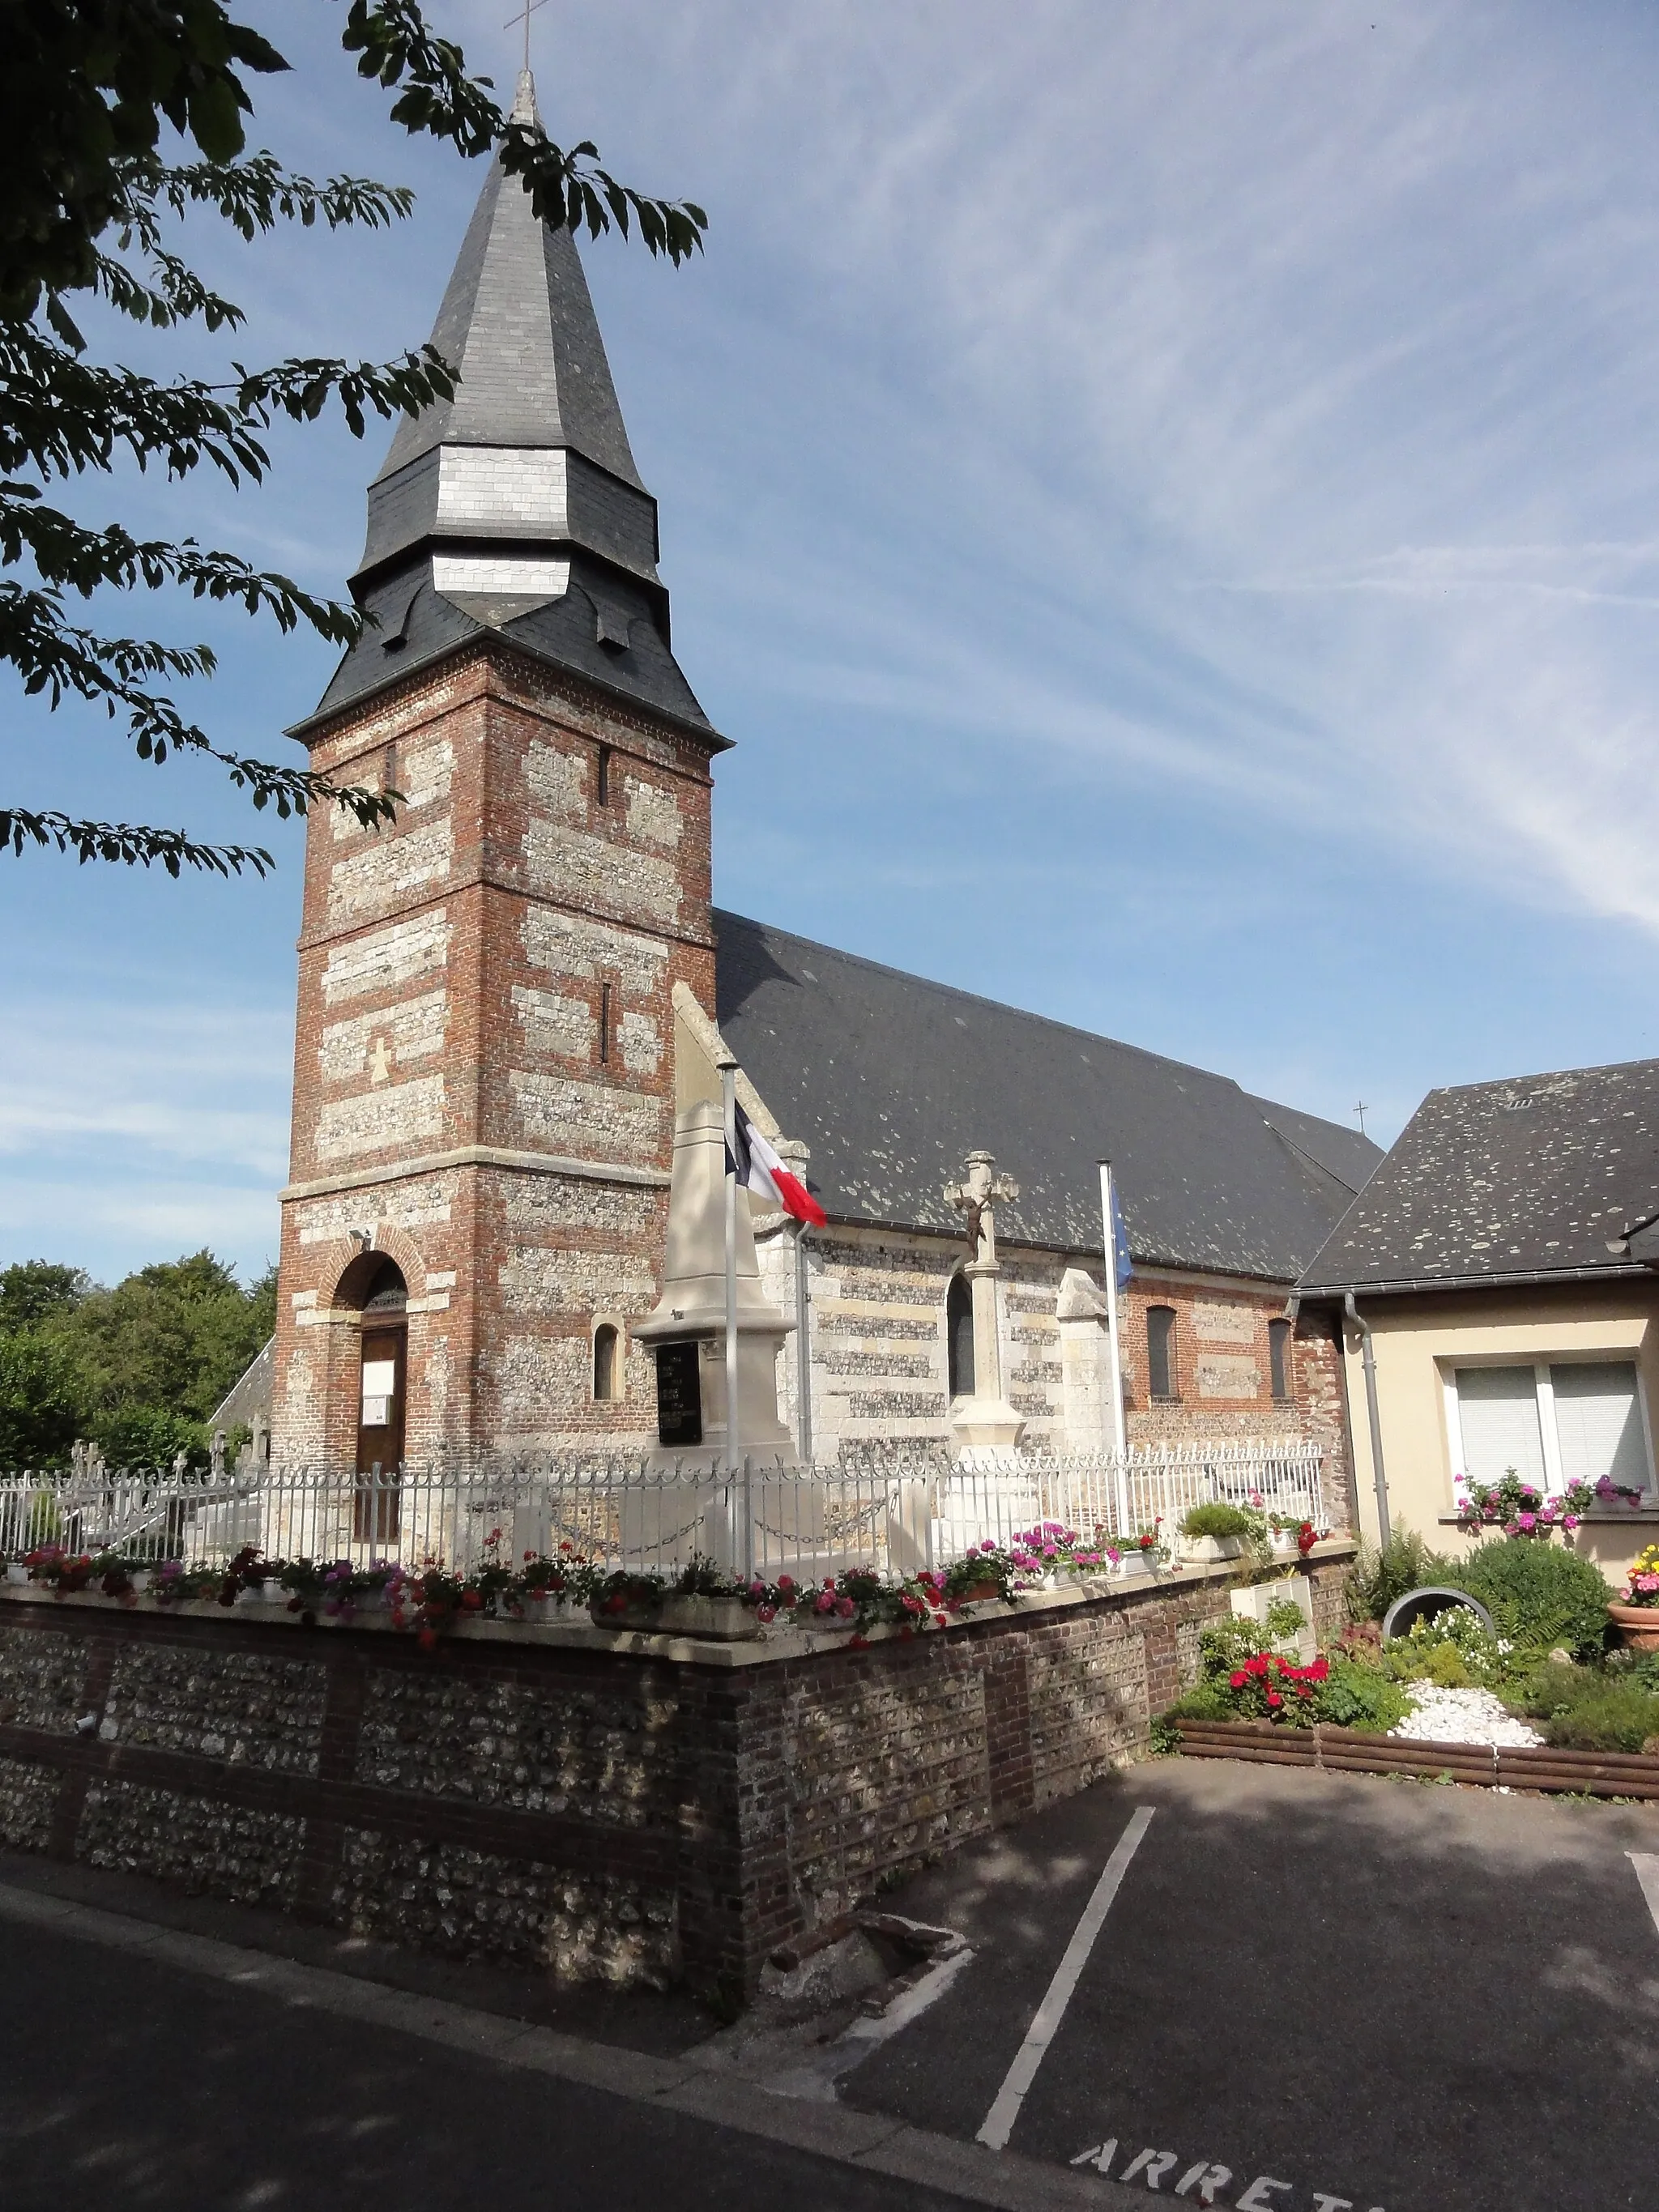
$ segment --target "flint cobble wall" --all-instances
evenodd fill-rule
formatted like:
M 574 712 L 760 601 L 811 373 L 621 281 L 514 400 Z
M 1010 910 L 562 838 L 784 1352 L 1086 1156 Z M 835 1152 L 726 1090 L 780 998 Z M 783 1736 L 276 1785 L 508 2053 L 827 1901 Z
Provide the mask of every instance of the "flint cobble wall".
M 558 1979 L 752 1989 L 768 1951 L 901 1874 L 1091 1782 L 1146 1746 L 1150 1719 L 1194 1679 L 1199 1631 L 1231 1610 L 1224 1580 L 1160 1584 L 1080 1602 L 1034 1602 L 911 1639 L 878 1638 L 864 1648 L 709 1647 L 635 1638 L 623 1648 L 586 1631 L 451 1637 L 429 1654 L 384 1630 L 320 1629 L 204 1607 L 170 1613 L 21 1595 L 0 1598 L 0 1842 L 109 1867 L 449 1954 L 544 1966 Z M 1327 1629 L 1340 1624 L 1346 1551 L 1312 1564 L 1316 1615 Z

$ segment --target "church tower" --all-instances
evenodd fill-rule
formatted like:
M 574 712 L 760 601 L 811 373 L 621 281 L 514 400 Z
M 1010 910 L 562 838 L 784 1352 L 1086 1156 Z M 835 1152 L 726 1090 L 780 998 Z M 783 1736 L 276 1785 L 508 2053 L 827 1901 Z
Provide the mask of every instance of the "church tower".
M 702 1007 L 714 1006 L 710 898 L 710 760 L 722 747 L 672 656 L 653 501 L 637 473 L 574 238 L 535 219 L 528 195 L 495 164 L 485 181 L 432 335 L 461 378 L 454 398 L 401 424 L 369 492 L 367 544 L 350 589 L 373 623 L 345 655 L 315 713 L 292 732 L 331 776 L 403 794 L 394 825 L 368 832 L 335 808 L 308 817 L 289 1187 L 283 1193 L 272 1450 L 290 1463 L 473 1456 L 579 1439 L 634 1443 L 655 1432 L 655 1369 L 630 1328 L 655 1302 L 674 1138 L 674 988 L 684 983 Z M 534 113 L 527 72 L 514 112 Z

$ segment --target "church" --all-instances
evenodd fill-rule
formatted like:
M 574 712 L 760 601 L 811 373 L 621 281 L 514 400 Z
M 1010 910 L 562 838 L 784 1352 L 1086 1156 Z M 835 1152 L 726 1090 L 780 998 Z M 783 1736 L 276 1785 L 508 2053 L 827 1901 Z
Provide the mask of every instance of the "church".
M 820 945 L 713 905 L 709 833 L 722 738 L 678 665 L 659 562 L 658 510 L 636 468 L 576 246 L 495 166 L 485 182 L 432 331 L 460 378 L 453 399 L 401 423 L 368 494 L 367 542 L 349 588 L 370 622 L 294 737 L 331 777 L 402 794 L 394 824 L 368 831 L 339 809 L 308 817 L 289 1182 L 283 1192 L 278 1325 L 271 1364 L 271 1451 L 288 1464 L 383 1464 L 658 1445 L 660 1323 L 676 1137 L 708 1117 L 721 1062 L 735 1058 L 743 1108 L 817 1199 L 828 1226 L 809 1231 L 740 1195 L 747 1292 L 777 1316 L 777 1418 L 804 1460 L 896 1440 L 949 1442 L 992 1376 L 1012 1442 L 1057 1452 L 1109 1449 L 1120 1390 L 1131 1438 L 1300 1438 L 1322 1445 L 1331 1522 L 1351 1517 L 1343 1364 L 1329 1319 L 1297 1314 L 1290 1291 L 1381 1156 L 1356 1132 L 1246 1093 L 1232 1080 Z M 1119 1373 L 1109 1372 L 1098 1166 L 1112 1161 L 1133 1271 L 1122 1291 Z M 987 1296 L 951 1198 L 975 1154 L 996 1182 L 996 1265 Z

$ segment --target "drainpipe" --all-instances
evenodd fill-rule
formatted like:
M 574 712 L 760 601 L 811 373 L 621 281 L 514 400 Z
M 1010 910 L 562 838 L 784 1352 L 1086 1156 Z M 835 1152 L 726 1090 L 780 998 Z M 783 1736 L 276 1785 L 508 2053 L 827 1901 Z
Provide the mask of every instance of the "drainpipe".
M 1382 1450 L 1371 1329 L 1358 1312 L 1352 1289 L 1344 1294 L 1345 1317 L 1360 1335 L 1380 1541 L 1385 1547 L 1390 1540 L 1390 1526 Z

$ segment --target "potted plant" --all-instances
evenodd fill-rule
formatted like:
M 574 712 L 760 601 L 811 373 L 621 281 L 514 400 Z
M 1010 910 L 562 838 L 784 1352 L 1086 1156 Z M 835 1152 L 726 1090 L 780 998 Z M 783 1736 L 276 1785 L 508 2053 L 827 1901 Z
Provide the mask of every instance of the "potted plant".
M 1006 1601 L 1012 1598 L 1017 1569 L 1012 1553 L 1002 1551 L 992 1540 L 986 1540 L 963 1558 L 951 1563 L 945 1571 L 943 1595 L 948 1607 L 954 1612 L 971 1604 Z
M 1659 1651 L 1659 1545 L 1650 1545 L 1640 1553 L 1632 1565 L 1627 1581 L 1617 1600 L 1608 1603 L 1607 1611 L 1626 1646 L 1639 1651 Z
M 1168 1559 L 1168 1547 L 1161 1539 L 1161 1516 L 1150 1526 L 1140 1526 L 1133 1536 L 1113 1545 L 1109 1549 L 1115 1573 L 1121 1579 L 1152 1577 Z
M 696 1554 L 662 1595 L 656 1626 L 661 1633 L 738 1641 L 757 1637 L 761 1631 L 754 1606 L 768 1594 L 764 1582 L 757 1582 L 750 1588 L 740 1588 L 720 1573 L 711 1560 Z
M 659 1577 L 618 1569 L 600 1579 L 589 1599 L 589 1617 L 597 1626 L 616 1631 L 654 1631 L 657 1627 L 665 1589 Z
M 1241 1508 L 1219 1501 L 1210 1501 L 1189 1508 L 1181 1524 L 1185 1556 L 1199 1562 L 1213 1563 L 1236 1558 L 1242 1553 L 1251 1526 L 1249 1516 Z

